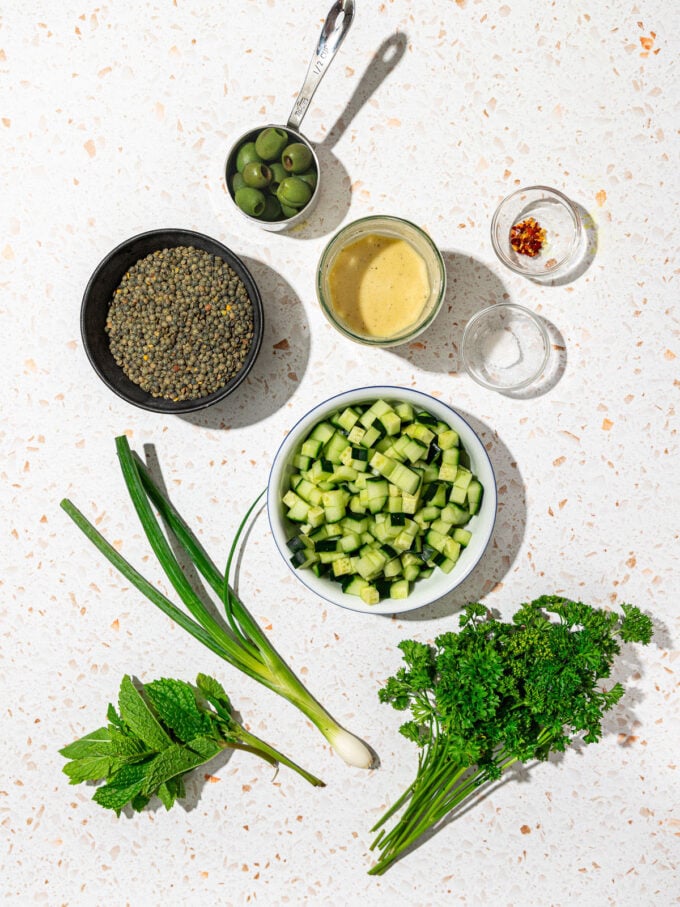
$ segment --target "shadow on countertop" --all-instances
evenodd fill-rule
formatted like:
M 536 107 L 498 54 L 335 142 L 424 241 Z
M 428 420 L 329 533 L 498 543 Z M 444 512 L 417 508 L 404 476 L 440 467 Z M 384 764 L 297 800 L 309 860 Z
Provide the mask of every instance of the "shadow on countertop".
M 538 278 L 529 278 L 532 282 L 544 286 L 566 286 L 578 280 L 591 266 L 597 254 L 598 248 L 598 229 L 595 221 L 591 214 L 580 204 L 571 200 L 573 206 L 580 221 L 581 227 L 581 241 L 572 263 L 561 273 L 552 278 L 542 280 Z
M 460 415 L 468 422 L 479 437 L 487 450 L 496 476 L 498 499 L 496 523 L 491 540 L 479 563 L 469 576 L 449 594 L 423 607 L 396 615 L 399 621 L 417 621 L 437 619 L 454 615 L 470 602 L 481 601 L 509 572 L 520 551 L 526 528 L 527 511 L 525 486 L 516 459 L 495 431 L 467 412 L 457 409 Z
M 296 391 L 307 369 L 310 351 L 310 331 L 304 308 L 298 296 L 283 277 L 267 265 L 254 259 L 243 257 L 244 263 L 253 276 L 262 297 L 264 312 L 264 334 L 261 351 L 249 375 L 236 391 L 224 400 L 205 410 L 180 415 L 182 419 L 198 426 L 215 430 L 228 430 L 256 424 L 277 412 Z
M 290 233 L 291 239 L 314 239 L 327 235 L 335 230 L 344 219 L 350 209 L 352 178 L 333 150 L 336 145 L 358 113 L 402 59 L 408 46 L 408 37 L 402 33 L 396 33 L 383 41 L 373 56 L 347 104 L 322 141 L 314 145 L 319 160 L 322 188 L 318 204 L 312 217 Z
M 447 284 L 445 297 L 439 314 L 425 332 L 413 341 L 403 346 L 390 348 L 387 351 L 424 370 L 452 375 L 462 372 L 462 364 L 460 356 L 460 346 L 465 325 L 476 312 L 496 303 L 509 300 L 509 294 L 502 280 L 486 265 L 472 256 L 453 251 L 443 250 L 442 254 L 446 272 Z
M 500 302 L 512 302 L 510 295 L 501 278 L 483 263 L 472 256 L 452 251 L 442 251 L 448 281 L 446 295 L 440 312 L 430 327 L 413 341 L 400 347 L 388 348 L 388 352 L 401 358 L 421 369 L 450 375 L 466 377 L 461 355 L 462 338 L 467 323 L 477 312 Z M 506 391 L 503 395 L 517 399 L 534 399 L 551 391 L 564 375 L 567 363 L 567 351 L 564 337 L 556 326 L 543 316 L 533 313 L 542 321 L 550 337 L 551 353 L 548 365 L 542 377 L 529 387 L 518 391 Z

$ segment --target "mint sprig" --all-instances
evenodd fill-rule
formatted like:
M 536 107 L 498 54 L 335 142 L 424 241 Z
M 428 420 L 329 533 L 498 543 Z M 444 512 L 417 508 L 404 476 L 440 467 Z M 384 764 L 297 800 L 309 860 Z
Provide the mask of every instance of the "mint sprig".
M 107 711 L 108 724 L 67 745 L 59 752 L 68 760 L 63 770 L 73 784 L 89 781 L 105 781 L 94 793 L 93 800 L 103 807 L 113 809 L 117 815 L 129 804 L 136 812 L 142 810 L 153 797 L 158 797 L 167 809 L 185 796 L 184 777 L 190 772 L 211 760 L 226 748 L 243 749 L 261 757 L 271 764 L 284 763 L 317 787 L 324 783 L 247 730 L 233 716 L 229 697 L 216 679 L 199 673 L 195 686 L 181 680 L 165 678 L 137 686 L 127 674 L 121 681 L 117 709 L 110 704 Z

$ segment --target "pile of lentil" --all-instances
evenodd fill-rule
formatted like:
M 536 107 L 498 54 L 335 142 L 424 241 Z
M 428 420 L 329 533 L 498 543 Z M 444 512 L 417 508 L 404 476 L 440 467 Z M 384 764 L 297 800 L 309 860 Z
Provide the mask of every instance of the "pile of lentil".
M 253 339 L 253 306 L 242 281 L 228 264 L 220 258 L 190 246 L 179 246 L 156 251 L 135 263 L 126 273 L 114 293 L 107 317 L 106 329 L 112 354 L 129 379 L 153 396 L 178 401 L 200 398 L 220 389 L 242 369 Z

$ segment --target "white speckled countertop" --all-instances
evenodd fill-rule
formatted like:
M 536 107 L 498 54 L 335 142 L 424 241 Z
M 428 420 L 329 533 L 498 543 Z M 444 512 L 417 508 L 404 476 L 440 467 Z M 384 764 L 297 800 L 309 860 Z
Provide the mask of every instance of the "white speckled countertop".
M 293 235 L 274 236 L 243 226 L 226 204 L 221 168 L 230 140 L 251 126 L 287 118 L 327 10 L 326 2 L 165 0 L 92 4 L 27 1 L 8 5 L 0 22 L 0 172 L 0 334 L 6 387 L 2 424 L 1 642 L 2 648 L 2 895 L 6 903 L 56 905 L 351 904 L 428 907 L 447 903 L 521 907 L 677 904 L 680 785 L 678 781 L 678 361 L 678 164 L 677 11 L 668 0 L 593 3 L 359 1 L 355 24 L 311 105 L 303 129 L 318 145 L 326 186 L 311 223 Z M 418 387 L 453 404 L 482 434 L 497 472 L 500 506 L 494 542 L 475 573 L 444 604 L 397 621 L 324 606 L 289 574 L 261 517 L 246 549 L 240 588 L 277 646 L 322 702 L 380 753 L 381 769 L 367 773 L 345 767 L 295 709 L 203 650 L 126 586 L 85 543 L 57 505 L 68 493 L 138 565 L 146 554 L 115 463 L 113 437 L 125 431 L 137 449 L 152 443 L 176 501 L 219 559 L 253 489 L 264 487 L 277 443 L 300 415 L 330 393 L 370 382 Z M 632 601 L 656 615 L 656 645 L 628 650 L 618 669 L 631 691 L 608 718 L 604 740 L 501 786 L 379 879 L 370 877 L 369 828 L 415 773 L 416 748 L 397 733 L 400 715 L 377 701 L 377 689 L 398 664 L 397 642 L 409 635 L 424 641 L 453 626 L 461 603 L 479 598 L 508 616 L 518 603 L 547 590 L 601 605 Z M 244 257 L 263 293 L 267 324 L 261 356 L 246 384 L 227 401 L 195 418 L 166 418 L 132 408 L 110 393 L 87 364 L 78 330 L 81 295 L 94 266 L 113 246 L 134 233 L 171 225 L 212 234 Z M 219 675 L 249 726 L 327 780 L 319 791 L 284 769 L 277 775 L 244 752 L 191 781 L 187 806 L 117 819 L 90 802 L 91 790 L 67 785 L 57 748 L 97 726 L 123 675 L 193 677 L 198 669 Z M 445 254 L 449 280 L 445 307 L 433 327 L 407 349 L 366 350 L 340 338 L 324 320 L 314 296 L 315 266 L 327 238 L 344 222 L 375 212 L 402 215 L 426 228 Z M 560 188 L 591 216 L 597 248 L 571 283 L 542 287 L 502 269 L 489 244 L 489 222 L 499 199 L 518 186 L 538 183 Z M 462 328 L 476 310 L 503 298 L 520 302 L 545 318 L 553 338 L 551 372 L 537 393 L 517 400 L 481 389 L 459 370 Z

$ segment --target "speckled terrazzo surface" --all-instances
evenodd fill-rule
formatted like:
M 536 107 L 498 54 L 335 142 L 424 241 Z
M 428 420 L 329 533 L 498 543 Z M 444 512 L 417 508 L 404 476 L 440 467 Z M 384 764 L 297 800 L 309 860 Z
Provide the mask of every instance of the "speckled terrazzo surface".
M 678 508 L 678 228 L 677 10 L 665 0 L 579 4 L 359 1 L 356 20 L 302 127 L 319 146 L 324 194 L 311 222 L 293 235 L 271 236 L 241 224 L 227 205 L 220 172 L 230 141 L 252 125 L 285 121 L 317 38 L 327 4 L 183 2 L 90 5 L 66 2 L 9 4 L 0 21 L 0 172 L 0 333 L 3 353 L 1 622 L 2 660 L 2 896 L 7 903 L 61 905 L 308 904 L 429 905 L 664 905 L 678 902 Z M 125 431 L 138 451 L 152 444 L 177 503 L 218 559 L 254 490 L 264 487 L 277 443 L 301 414 L 327 395 L 365 383 L 403 383 L 443 398 L 468 417 L 485 441 L 497 473 L 500 505 L 495 540 L 477 570 L 446 602 L 396 621 L 325 606 L 289 575 L 260 517 L 244 555 L 240 588 L 276 645 L 330 710 L 378 751 L 383 766 L 370 774 L 345 767 L 294 709 L 198 647 L 129 589 L 82 540 L 57 505 L 68 493 L 125 555 L 154 575 L 115 463 L 113 436 Z M 603 606 L 631 600 L 657 618 L 656 646 L 626 652 L 617 672 L 631 690 L 608 720 L 602 745 L 570 753 L 500 787 L 380 879 L 369 878 L 371 826 L 414 775 L 415 748 L 398 734 L 399 715 L 377 701 L 378 686 L 398 665 L 396 642 L 408 635 L 425 641 L 453 625 L 462 602 L 478 598 L 507 616 L 521 600 L 553 590 Z M 81 294 L 92 269 L 111 247 L 136 232 L 171 225 L 212 234 L 244 257 L 262 291 L 268 323 L 261 355 L 247 383 L 228 401 L 194 418 L 165 418 L 131 408 L 110 393 L 92 372 L 82 349 L 78 322 Z M 190 781 L 188 806 L 117 819 L 92 804 L 88 789 L 67 786 L 57 748 L 98 725 L 122 675 L 192 677 L 198 669 L 219 674 L 249 726 L 325 778 L 328 788 L 315 791 L 285 769 L 277 775 L 242 752 Z M 408 348 L 368 351 L 340 338 L 323 319 L 314 295 L 315 265 L 328 237 L 343 223 L 371 213 L 401 214 L 427 229 L 444 253 L 450 282 L 444 309 L 432 328 Z M 491 250 L 488 227 L 496 204 L 517 186 L 537 183 L 558 187 L 577 203 L 589 225 L 590 249 L 571 281 L 544 287 L 503 270 Z M 518 301 L 546 319 L 553 343 L 550 371 L 534 394 L 511 399 L 479 388 L 459 370 L 463 326 L 477 309 L 502 299 Z

